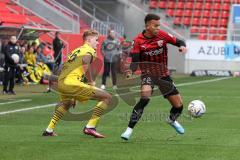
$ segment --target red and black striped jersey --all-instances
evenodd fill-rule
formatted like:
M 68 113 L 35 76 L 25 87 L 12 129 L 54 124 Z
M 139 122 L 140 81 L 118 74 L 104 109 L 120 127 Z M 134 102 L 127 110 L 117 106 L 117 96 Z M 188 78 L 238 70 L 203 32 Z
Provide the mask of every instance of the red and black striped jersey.
M 131 54 L 139 54 L 139 66 L 142 73 L 147 74 L 145 73 L 151 74 L 154 76 L 167 76 L 169 75 L 168 64 L 168 51 L 167 44 L 169 43 L 175 45 L 176 45 L 176 37 L 172 36 L 172 35 L 161 30 L 160 29 L 158 33 L 155 37 L 149 38 L 144 36 L 144 31 L 137 36 L 134 40 L 133 45 L 133 47 L 131 51 Z

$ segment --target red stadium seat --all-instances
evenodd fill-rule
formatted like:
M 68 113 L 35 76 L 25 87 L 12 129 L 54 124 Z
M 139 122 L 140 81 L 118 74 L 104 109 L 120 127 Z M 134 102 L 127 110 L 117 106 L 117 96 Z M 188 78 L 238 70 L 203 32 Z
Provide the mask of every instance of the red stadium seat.
M 5 8 L 6 8 L 6 3 L 2 2 L 0 2 L 0 7 Z
M 185 6 L 185 9 L 192 9 L 193 7 L 193 2 L 187 2 Z
M 183 15 L 183 10 L 179 9 L 177 10 L 175 10 L 175 15 L 174 13 L 175 17 L 182 17 Z
M 0 4 L 1 3 L 10 3 L 12 1 L 10 0 L 1 0 Z
M 210 17 L 210 15 L 211 15 L 209 10 L 204 10 L 203 13 L 203 17 Z
M 161 9 L 165 9 L 166 7 L 166 2 L 162 1 L 160 1 L 158 5 L 159 8 Z
M 157 9 L 158 3 L 158 1 L 156 0 L 150 0 L 149 4 L 149 8 L 152 9 Z
M 221 4 L 219 3 L 214 3 L 212 8 L 214 9 L 212 10 L 221 10 Z
M 219 36 L 217 35 L 209 35 L 208 38 L 210 40 L 219 40 Z
M 215 34 L 218 33 L 218 28 L 214 27 L 211 27 L 209 30 L 210 35 L 211 34 Z
M 230 9 L 230 4 L 224 3 L 221 5 L 222 10 L 229 11 Z
M 190 30 L 191 33 L 198 33 L 199 32 L 199 28 L 196 26 L 192 26 Z
M 9 9 L 5 7 L 1 7 L 1 4 L 0 7 L 0 13 L 4 13 L 7 12 L 5 13 L 10 13 L 10 10 Z
M 8 14 L 10 13 L 4 14 L 6 13 L 1 13 L 0 16 L 0 18 L 3 23 L 7 23 L 22 24 L 26 24 L 27 22 L 26 16 L 24 15 L 10 14 L 12 13 Z
M 181 23 L 181 18 L 180 17 L 176 17 L 175 19 L 174 17 L 173 24 L 176 25 L 180 25 Z
M 219 38 L 219 40 L 226 40 L 226 36 L 224 35 L 220 35 Z
M 227 34 L 227 29 L 223 27 L 221 27 L 218 31 L 219 34 Z
M 205 3 L 204 5 L 204 9 L 207 10 L 211 10 L 212 5 L 210 4 L 212 3 Z
M 183 13 L 185 17 L 191 17 L 192 15 L 192 11 L 190 10 L 185 10 Z
M 221 17 L 224 18 L 228 18 L 229 16 L 229 12 L 225 11 L 221 12 Z
M 213 19 L 214 18 L 218 18 L 220 13 L 218 12 L 220 11 L 213 11 L 212 14 Z
M 196 17 L 201 17 L 201 11 L 200 10 L 196 10 L 193 12 L 193 16 Z
M 201 19 L 197 18 L 193 18 L 191 24 L 195 26 L 199 26 L 200 24 L 199 20 Z
M 166 15 L 171 17 L 174 16 L 174 10 L 172 9 L 167 9 L 166 13 L 168 14 Z
M 208 28 L 206 27 L 202 27 L 200 28 L 199 29 L 199 33 L 207 33 L 208 32 Z
M 202 26 L 208 26 L 209 20 L 208 18 L 203 18 L 203 20 L 202 18 L 200 22 Z
M 201 10 L 202 8 L 202 3 L 198 2 L 193 5 L 195 6 L 194 9 L 198 9 Z
M 227 25 L 228 21 L 227 19 L 221 19 L 220 22 L 220 26 L 223 27 L 227 27 L 228 23 Z
M 184 7 L 184 3 L 183 2 L 179 2 L 176 4 L 176 8 L 181 9 L 185 8 Z
M 205 34 L 200 34 L 198 37 L 199 40 L 206 40 L 207 39 L 207 35 Z
M 191 19 L 187 17 L 186 16 L 183 20 L 183 24 L 186 26 L 189 26 L 191 21 Z
M 231 3 L 233 1 L 231 0 L 224 0 L 225 3 Z
M 171 9 L 175 8 L 175 2 L 173 1 L 171 1 L 167 3 L 167 8 L 171 8 Z
M 214 27 L 218 27 L 218 21 L 219 23 L 218 19 L 213 18 L 213 19 L 210 20 L 210 25 Z

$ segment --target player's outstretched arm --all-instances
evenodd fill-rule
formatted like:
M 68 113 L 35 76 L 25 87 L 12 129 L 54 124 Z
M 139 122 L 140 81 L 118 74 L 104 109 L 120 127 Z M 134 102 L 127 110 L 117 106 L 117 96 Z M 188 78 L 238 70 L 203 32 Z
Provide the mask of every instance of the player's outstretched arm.
M 131 55 L 132 57 L 132 61 L 130 65 L 130 69 L 133 73 L 134 72 L 137 70 L 138 66 L 139 58 L 139 54 L 133 54 Z
M 180 52 L 185 54 L 187 51 L 186 45 L 185 41 L 181 40 L 177 38 L 176 39 L 176 44 L 175 45 L 179 47 L 179 50 Z
M 131 64 L 130 65 L 129 69 L 125 70 L 124 75 L 125 73 L 126 78 L 130 78 L 134 72 L 138 69 L 139 55 L 140 54 L 138 54 L 134 53 L 136 54 L 131 54 L 132 60 Z

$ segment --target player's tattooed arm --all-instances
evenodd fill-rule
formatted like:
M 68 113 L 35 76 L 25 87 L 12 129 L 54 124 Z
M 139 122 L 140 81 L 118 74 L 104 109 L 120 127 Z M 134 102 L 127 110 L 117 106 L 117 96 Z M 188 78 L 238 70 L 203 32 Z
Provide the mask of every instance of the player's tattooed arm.
M 93 55 L 91 53 L 87 53 L 89 54 L 84 55 L 82 59 L 82 63 L 85 65 L 88 65 L 92 63 L 93 59 Z
M 83 55 L 82 62 L 84 66 L 85 74 L 86 79 L 87 77 L 88 84 L 93 85 L 95 85 L 95 83 L 92 77 L 93 77 L 92 75 L 91 64 L 93 60 L 93 57 L 91 53 L 88 54 L 84 56 Z

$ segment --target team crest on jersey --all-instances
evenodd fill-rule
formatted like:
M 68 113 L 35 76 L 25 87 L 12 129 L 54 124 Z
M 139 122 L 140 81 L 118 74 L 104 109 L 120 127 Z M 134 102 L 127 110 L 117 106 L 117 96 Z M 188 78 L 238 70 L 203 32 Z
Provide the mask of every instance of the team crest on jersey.
M 131 45 L 134 46 L 135 45 L 135 41 L 133 40 Z
M 161 47 L 163 46 L 163 40 L 158 40 L 160 41 L 157 41 L 158 46 Z

